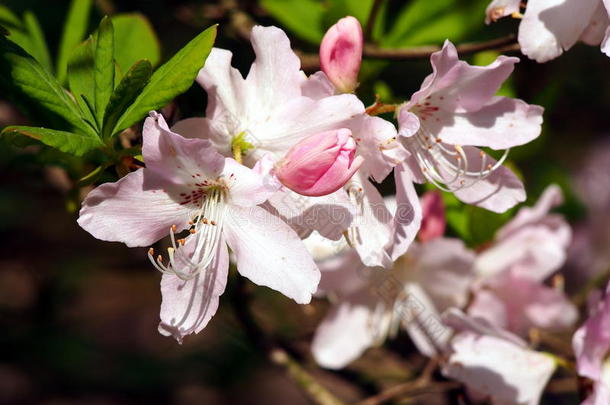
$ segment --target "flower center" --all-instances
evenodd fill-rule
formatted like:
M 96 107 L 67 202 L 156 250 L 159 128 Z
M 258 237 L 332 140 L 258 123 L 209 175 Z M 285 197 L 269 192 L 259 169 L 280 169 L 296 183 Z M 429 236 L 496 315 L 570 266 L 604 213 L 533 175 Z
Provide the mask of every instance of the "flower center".
M 176 239 L 176 225 L 170 226 L 170 237 L 172 246 L 167 249 L 169 258 L 168 264 L 164 264 L 162 255 L 153 258 L 154 252 L 152 248 L 148 251 L 148 256 L 154 267 L 162 273 L 175 275 L 184 280 L 190 280 L 206 269 L 213 261 L 217 254 L 219 245 L 222 239 L 222 230 L 226 211 L 225 196 L 225 189 L 223 185 L 214 185 L 198 193 L 196 201 L 201 203 L 200 207 L 190 222 L 189 237 L 182 239 Z
M 451 145 L 444 143 L 440 137 L 436 137 L 427 129 L 422 120 L 420 120 L 421 125 L 419 131 L 407 140 L 407 147 L 417 162 L 425 178 L 443 191 L 453 192 L 469 187 L 486 178 L 502 165 L 508 156 L 509 149 L 505 150 L 502 156 L 497 162 L 493 163 L 483 151 L 479 151 L 480 163 L 472 162 L 473 156 L 469 156 L 460 145 Z

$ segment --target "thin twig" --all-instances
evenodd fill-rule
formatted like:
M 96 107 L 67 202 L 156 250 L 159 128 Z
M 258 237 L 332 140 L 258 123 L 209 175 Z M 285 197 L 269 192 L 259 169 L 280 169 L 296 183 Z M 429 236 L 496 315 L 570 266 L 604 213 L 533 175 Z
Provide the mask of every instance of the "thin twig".
M 249 338 L 254 344 L 266 352 L 270 361 L 274 364 L 283 368 L 288 376 L 306 393 L 313 403 L 320 405 L 344 405 L 344 403 L 337 398 L 329 391 L 315 380 L 316 379 L 303 368 L 292 356 L 270 337 L 265 335 L 255 322 L 254 318 L 249 309 L 250 300 L 243 277 L 237 277 L 235 293 L 232 301 L 234 310 L 237 317 Z
M 412 396 L 435 392 L 445 392 L 462 386 L 457 382 L 431 382 L 432 376 L 438 365 L 438 359 L 431 359 L 426 366 L 419 377 L 415 380 L 393 386 L 382 392 L 357 403 L 356 405 L 379 405 L 398 397 Z
M 303 389 L 316 404 L 323 405 L 343 405 L 343 402 L 338 399 L 325 388 L 321 385 L 296 361 L 284 350 L 278 347 L 274 347 L 269 356 L 273 363 L 284 368 L 289 376 Z
M 382 4 L 384 0 L 375 0 L 371 8 L 365 28 L 363 36 L 365 42 L 369 42 L 372 37 L 373 32 L 376 20 Z
M 405 60 L 409 60 L 428 59 L 432 53 L 439 51 L 442 47 L 435 45 L 393 49 L 380 47 L 369 43 L 364 46 L 362 58 L 400 61 Z M 517 51 L 520 48 L 513 33 L 508 36 L 481 42 L 461 44 L 456 47 L 458 52 L 461 56 L 488 50 L 495 50 L 501 52 Z M 222 6 L 228 15 L 232 29 L 244 40 L 249 40 L 251 28 L 257 24 L 252 17 L 238 7 L 235 0 L 222 0 Z M 307 53 L 296 50 L 295 51 L 301 60 L 302 69 L 307 72 L 311 72 L 319 69 L 320 63 L 318 54 Z M 381 3 L 381 1 L 376 1 L 370 14 L 372 14 L 377 3 Z M 372 30 L 372 22 L 368 22 L 365 31 L 370 25 Z M 377 9 L 381 6 L 377 4 Z
M 383 48 L 373 45 L 365 45 L 363 52 L 363 57 L 371 59 L 400 60 L 426 59 L 430 57 L 432 53 L 439 51 L 442 48 L 434 45 L 393 49 Z M 488 50 L 493 50 L 510 51 L 519 49 L 517 44 L 515 35 L 511 34 L 508 36 L 481 42 L 461 44 L 456 47 L 458 52 L 461 56 Z

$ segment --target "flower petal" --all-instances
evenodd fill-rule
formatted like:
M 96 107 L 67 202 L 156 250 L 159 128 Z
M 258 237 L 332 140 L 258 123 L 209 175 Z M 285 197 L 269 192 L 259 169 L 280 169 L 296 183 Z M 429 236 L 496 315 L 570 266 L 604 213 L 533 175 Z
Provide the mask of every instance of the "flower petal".
M 556 368 L 555 363 L 550 356 L 520 347 L 509 342 L 493 336 L 480 336 L 473 333 L 466 332 L 456 335 L 451 344 L 453 353 L 442 371 L 445 376 L 459 380 L 475 391 L 490 399 L 493 404 L 521 404 L 534 405 L 538 404 L 545 386 Z
M 284 31 L 276 27 L 254 26 L 251 33 L 251 41 L 256 57 L 255 62 L 253 63 L 246 79 L 246 84 L 252 94 L 256 94 L 256 100 L 250 99 L 250 109 L 270 110 L 274 106 L 283 104 L 296 97 L 301 95 L 301 86 L 303 74 L 300 70 L 300 60 L 291 49 L 290 42 Z M 253 114 L 252 110 L 248 113 Z
M 223 173 L 224 178 L 230 183 L 229 191 L 230 199 L 230 203 L 244 207 L 248 207 L 261 204 L 265 201 L 278 190 L 279 186 L 273 177 L 266 177 L 261 175 L 254 170 L 238 163 L 234 159 L 226 158 Z
M 221 119 L 211 120 L 207 118 L 195 117 L 193 118 L 189 118 L 179 121 L 172 126 L 171 131 L 180 135 L 186 138 L 201 139 L 206 139 L 210 141 L 212 145 L 218 152 L 224 156 L 229 157 L 233 156 L 231 148 L 231 138 L 226 135 L 226 128 Z
M 335 89 L 333 85 L 328 78 L 324 72 L 318 71 L 311 75 L 303 82 L 301 87 L 302 91 L 302 95 L 313 99 L 318 100 L 325 97 L 331 96 L 335 94 Z
M 166 336 L 172 336 L 180 343 L 184 336 L 194 333 L 198 333 L 203 330 L 218 309 L 220 295 L 224 292 L 227 281 L 229 264 L 228 249 L 222 240 L 218 245 L 216 255 L 211 264 L 202 272 L 192 279 L 187 281 L 181 279 L 174 275 L 164 274 L 161 281 L 162 302 L 161 307 L 159 332 Z M 187 238 L 186 244 L 178 249 L 193 249 L 195 244 L 190 242 L 191 238 Z
M 525 13 L 519 27 L 518 39 L 522 53 L 540 63 L 553 59 L 561 55 L 563 51 L 571 48 L 581 36 L 589 24 L 598 4 L 598 0 L 567 1 L 563 0 L 529 0 L 527 5 Z
M 457 198 L 466 203 L 484 208 L 494 212 L 500 213 L 504 212 L 519 203 L 525 201 L 526 196 L 522 182 L 506 167 L 500 166 L 484 179 L 478 181 L 474 184 L 456 191 L 453 193 Z M 487 164 L 493 166 L 496 161 L 488 156 L 485 158 L 486 154 L 482 154 L 480 150 L 474 147 L 465 146 L 463 149 L 466 154 L 468 161 L 468 170 L 475 172 L 481 170 L 483 158 Z
M 247 208 L 232 206 L 227 213 L 224 231 L 229 245 L 236 257 L 238 270 L 240 274 L 248 278 L 256 284 L 269 287 L 302 304 L 310 302 L 312 295 L 317 289 L 320 278 L 320 272 L 303 243 L 294 231 L 278 217 L 257 206 Z
M 556 184 L 548 186 L 533 207 L 524 207 L 519 210 L 516 216 L 501 228 L 497 234 L 497 239 L 503 239 L 509 237 L 513 232 L 517 231 L 526 226 L 541 224 L 547 224 L 551 228 L 558 228 L 558 226 L 554 226 L 556 221 L 552 221 L 552 218 L 558 218 L 550 213 L 549 215 L 550 210 L 562 204 L 563 202 L 563 194 L 560 188 Z M 569 227 L 561 217 L 561 223 L 567 227 L 567 235 L 562 231 L 559 239 L 562 240 L 565 235 L 565 244 L 569 244 Z
M 376 300 L 365 292 L 360 292 L 332 307 L 317 328 L 312 344 L 312 353 L 317 363 L 323 367 L 331 369 L 340 369 L 359 357 L 365 350 L 373 345 L 376 339 L 375 330 L 370 326 Z
M 128 247 L 148 246 L 167 235 L 171 226 L 176 225 L 179 230 L 186 228 L 190 219 L 190 211 L 173 199 L 161 189 L 148 189 L 144 187 L 144 178 L 150 176 L 156 180 L 156 174 L 145 169 L 141 169 L 131 173 L 114 183 L 106 183 L 99 186 L 89 193 L 83 202 L 78 221 L 79 225 L 95 237 L 102 240 L 124 242 Z
M 371 267 L 379 266 L 389 268 L 392 266 L 392 260 L 384 248 L 389 245 L 392 238 L 393 222 L 393 217 L 387 208 L 381 195 L 374 185 L 366 178 L 361 175 L 358 176 L 363 189 L 361 211 L 354 219 L 348 232 L 352 233 L 354 236 L 352 243 L 364 264 Z
M 343 94 L 316 100 L 306 97 L 299 97 L 282 104 L 275 104 L 277 108 L 272 115 L 267 116 L 253 124 L 249 129 L 258 147 L 256 151 L 259 155 L 267 151 L 273 153 L 280 159 L 294 144 L 307 136 L 333 129 L 345 128 L 348 122 L 356 116 L 364 112 L 364 106 L 358 98 L 351 94 Z
M 379 117 L 373 117 L 366 114 L 362 114 L 350 121 L 347 126 L 352 132 L 358 146 L 358 153 L 365 159 L 362 168 L 364 172 L 373 177 L 376 182 L 380 183 L 387 177 L 395 166 L 403 162 L 409 154 L 397 139 L 397 131 L 393 124 Z
M 500 241 L 493 246 L 480 253 L 475 262 L 474 267 L 479 277 L 488 278 L 507 270 L 519 275 L 536 280 L 544 280 L 561 267 L 566 259 L 567 244 L 564 244 L 562 240 L 557 238 L 557 234 L 545 226 L 533 225 L 514 233 L 509 237 Z
M 577 360 L 577 368 L 579 375 L 585 376 L 595 380 L 600 379 L 602 374 L 602 364 L 610 349 L 610 287 L 607 287 L 605 296 L 603 300 L 599 302 L 597 306 L 585 323 L 578 329 L 573 338 L 573 344 L 574 350 Z
M 481 317 L 498 326 L 526 338 L 531 328 L 539 328 L 549 330 L 564 330 L 572 326 L 578 317 L 576 307 L 570 302 L 562 291 L 548 287 L 537 280 L 508 272 L 500 275 L 485 283 L 485 289 L 478 291 L 473 302 L 468 311 L 470 315 Z
M 441 312 L 451 307 L 461 308 L 466 305 L 469 295 L 469 290 L 474 277 L 472 266 L 475 259 L 475 253 L 467 248 L 461 240 L 452 238 L 439 238 L 426 243 L 414 244 L 409 251 L 409 255 L 416 257 L 418 271 L 414 276 L 418 284 L 424 288 L 436 307 Z
M 152 112 L 146 120 L 143 129 L 143 144 L 142 151 L 148 171 L 153 171 L 159 176 L 174 184 L 181 185 L 208 179 L 216 179 L 220 174 L 224 165 L 224 157 L 216 151 L 208 140 L 202 139 L 188 139 L 170 131 L 162 116 L 156 112 Z
M 408 248 L 415 238 L 420 227 L 422 218 L 422 211 L 418 196 L 415 190 L 410 170 L 406 167 L 406 163 L 395 167 L 394 174 L 396 185 L 396 203 L 397 207 L 394 213 L 393 234 L 393 238 L 386 250 L 393 260 L 395 260 L 406 252 Z
M 348 229 L 356 214 L 355 208 L 349 199 L 345 191 L 341 189 L 329 195 L 318 197 L 309 197 L 300 195 L 288 189 L 284 189 L 271 196 L 265 206 L 272 213 L 279 216 L 295 230 L 301 237 L 305 237 L 315 230 L 325 237 L 333 240 L 337 240 L 343 237 L 343 232 Z
M 232 53 L 226 50 L 217 48 L 213 48 L 206 60 L 205 64 L 197 76 L 197 81 L 205 90 L 208 96 L 208 103 L 206 112 L 206 116 L 211 119 L 224 121 L 230 131 L 237 129 L 231 123 L 231 118 L 236 118 L 242 116 L 246 112 L 242 101 L 248 99 L 248 94 L 244 79 L 240 72 L 231 66 Z
M 527 143 L 538 137 L 541 131 L 543 108 L 536 105 L 530 105 L 521 100 L 504 97 L 493 97 L 489 102 L 476 111 L 468 112 L 453 111 L 440 109 L 420 118 L 421 124 L 427 134 L 439 138 L 445 143 L 455 145 L 470 145 L 495 149 L 506 149 Z
M 414 106 L 431 112 L 436 106 L 442 110 L 451 111 L 459 110 L 473 112 L 478 110 L 487 105 L 503 83 L 510 75 L 519 59 L 515 57 L 508 57 L 501 55 L 488 66 L 474 66 L 458 59 L 457 50 L 451 42 L 445 41 L 443 48 L 431 55 L 431 61 L 433 72 L 424 81 L 420 90 L 413 95 L 407 106 L 410 110 Z

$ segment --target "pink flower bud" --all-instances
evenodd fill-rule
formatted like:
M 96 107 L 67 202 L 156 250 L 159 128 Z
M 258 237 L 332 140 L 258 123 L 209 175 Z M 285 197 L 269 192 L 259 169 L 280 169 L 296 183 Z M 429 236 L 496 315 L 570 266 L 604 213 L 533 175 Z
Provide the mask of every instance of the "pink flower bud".
M 361 26 L 358 20 L 353 17 L 349 16 L 341 19 L 327 31 L 321 43 L 320 50 L 320 62 L 322 71 L 326 74 L 339 92 L 346 93 L 353 92 L 358 85 L 358 75 L 360 68 L 362 56 L 363 42 L 363 35 Z
M 329 194 L 339 189 L 349 180 L 362 164 L 364 160 L 361 156 L 355 156 L 356 145 L 351 135 L 351 131 L 347 129 L 340 129 L 320 133 L 309 137 L 301 141 L 292 147 L 276 168 L 275 174 L 283 185 L 300 194 L 308 196 L 320 196 Z
M 444 234 L 446 225 L 444 204 L 443 203 L 441 193 L 434 191 L 430 191 L 423 194 L 421 201 L 423 218 L 422 218 L 421 227 L 418 234 L 419 239 L 423 242 L 427 242 L 436 238 L 440 237 Z

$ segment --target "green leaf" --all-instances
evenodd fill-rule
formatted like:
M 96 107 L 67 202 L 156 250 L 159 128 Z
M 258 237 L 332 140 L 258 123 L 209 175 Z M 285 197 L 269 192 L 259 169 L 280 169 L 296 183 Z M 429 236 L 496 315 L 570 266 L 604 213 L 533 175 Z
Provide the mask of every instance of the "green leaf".
M 28 11 L 24 13 L 24 23 L 29 35 L 31 47 L 31 51 L 30 54 L 44 66 L 49 72 L 53 71 L 51 59 L 45 38 L 39 23 L 34 14 Z
M 124 113 L 111 133 L 114 134 L 132 125 L 140 120 L 151 111 L 158 109 L 168 104 L 172 99 L 186 91 L 192 84 L 210 52 L 216 36 L 217 26 L 212 26 L 193 39 L 167 62 L 154 72 L 149 82 L 134 102 Z
M 78 156 L 81 156 L 90 151 L 98 148 L 104 146 L 100 139 L 96 136 L 61 131 L 38 127 L 16 126 L 12 126 L 4 129 L 0 134 L 5 139 L 9 142 L 19 142 L 19 138 L 25 136 L 39 141 L 47 145 L 55 148 L 63 152 Z
M 329 5 L 328 9 L 324 17 L 324 31 L 334 24 L 340 19 L 346 16 L 352 16 L 359 20 L 364 31 L 374 0 L 333 0 L 328 3 Z
M 115 72 L 114 57 L 114 34 L 112 22 L 107 16 L 103 18 L 98 29 L 94 61 L 94 75 L 95 91 L 94 106 L 96 117 L 96 121 L 101 129 L 104 113 L 114 89 L 114 76 Z
M 0 5 L 0 22 L 8 28 L 22 27 L 22 24 L 18 16 L 17 16 L 7 7 L 3 5 Z
M 92 0 L 73 0 L 70 7 L 66 20 L 64 23 L 64 28 L 59 48 L 56 67 L 56 75 L 61 84 L 65 83 L 68 63 L 73 50 L 79 45 L 85 36 L 88 26 Z
M 95 135 L 95 131 L 82 120 L 78 107 L 55 78 L 30 55 L 17 45 L 4 37 L 0 37 L 0 86 L 21 101 L 29 101 L 47 114 L 50 112 L 60 117 L 73 127 L 84 133 Z
M 394 23 L 390 31 L 380 38 L 383 46 L 412 46 L 417 45 L 440 44 L 447 38 L 453 41 L 463 41 L 469 33 L 481 28 L 481 18 L 484 14 L 486 3 L 479 0 L 414 0 L 407 3 L 402 9 L 398 10 L 397 15 L 394 19 Z
M 314 44 L 319 44 L 325 32 L 324 23 L 325 8 L 320 1 L 312 0 L 262 0 L 261 4 L 272 16 L 302 39 L 310 42 Z
M 41 28 L 35 16 L 29 11 L 24 13 L 24 20 L 22 21 L 6 7 L 0 5 L 0 22 L 10 29 L 9 39 L 21 47 L 32 56 L 44 67 L 51 73 L 52 69 L 48 48 Z
M 160 43 L 149 21 L 142 15 L 137 12 L 132 14 L 120 14 L 112 17 L 112 22 L 114 27 L 115 49 L 115 59 L 122 72 L 126 72 L 133 64 L 140 60 L 148 59 L 154 68 L 160 61 L 161 55 Z
M 123 78 L 118 86 L 114 91 L 111 97 L 105 112 L 103 124 L 103 137 L 105 138 L 112 135 L 112 131 L 120 117 L 133 102 L 150 80 L 152 73 L 152 64 L 147 60 L 142 60 L 133 65 L 132 67 Z
M 79 45 L 72 52 L 68 66 L 68 79 L 69 87 L 83 114 L 96 128 L 97 126 L 96 119 L 91 107 L 95 96 L 94 69 L 94 51 L 95 47 L 93 37 L 91 37 Z M 88 100 L 89 104 L 84 100 Z
M 0 35 L 6 36 L 10 35 L 10 31 L 7 31 L 9 30 L 4 27 L 5 26 L 0 25 Z

